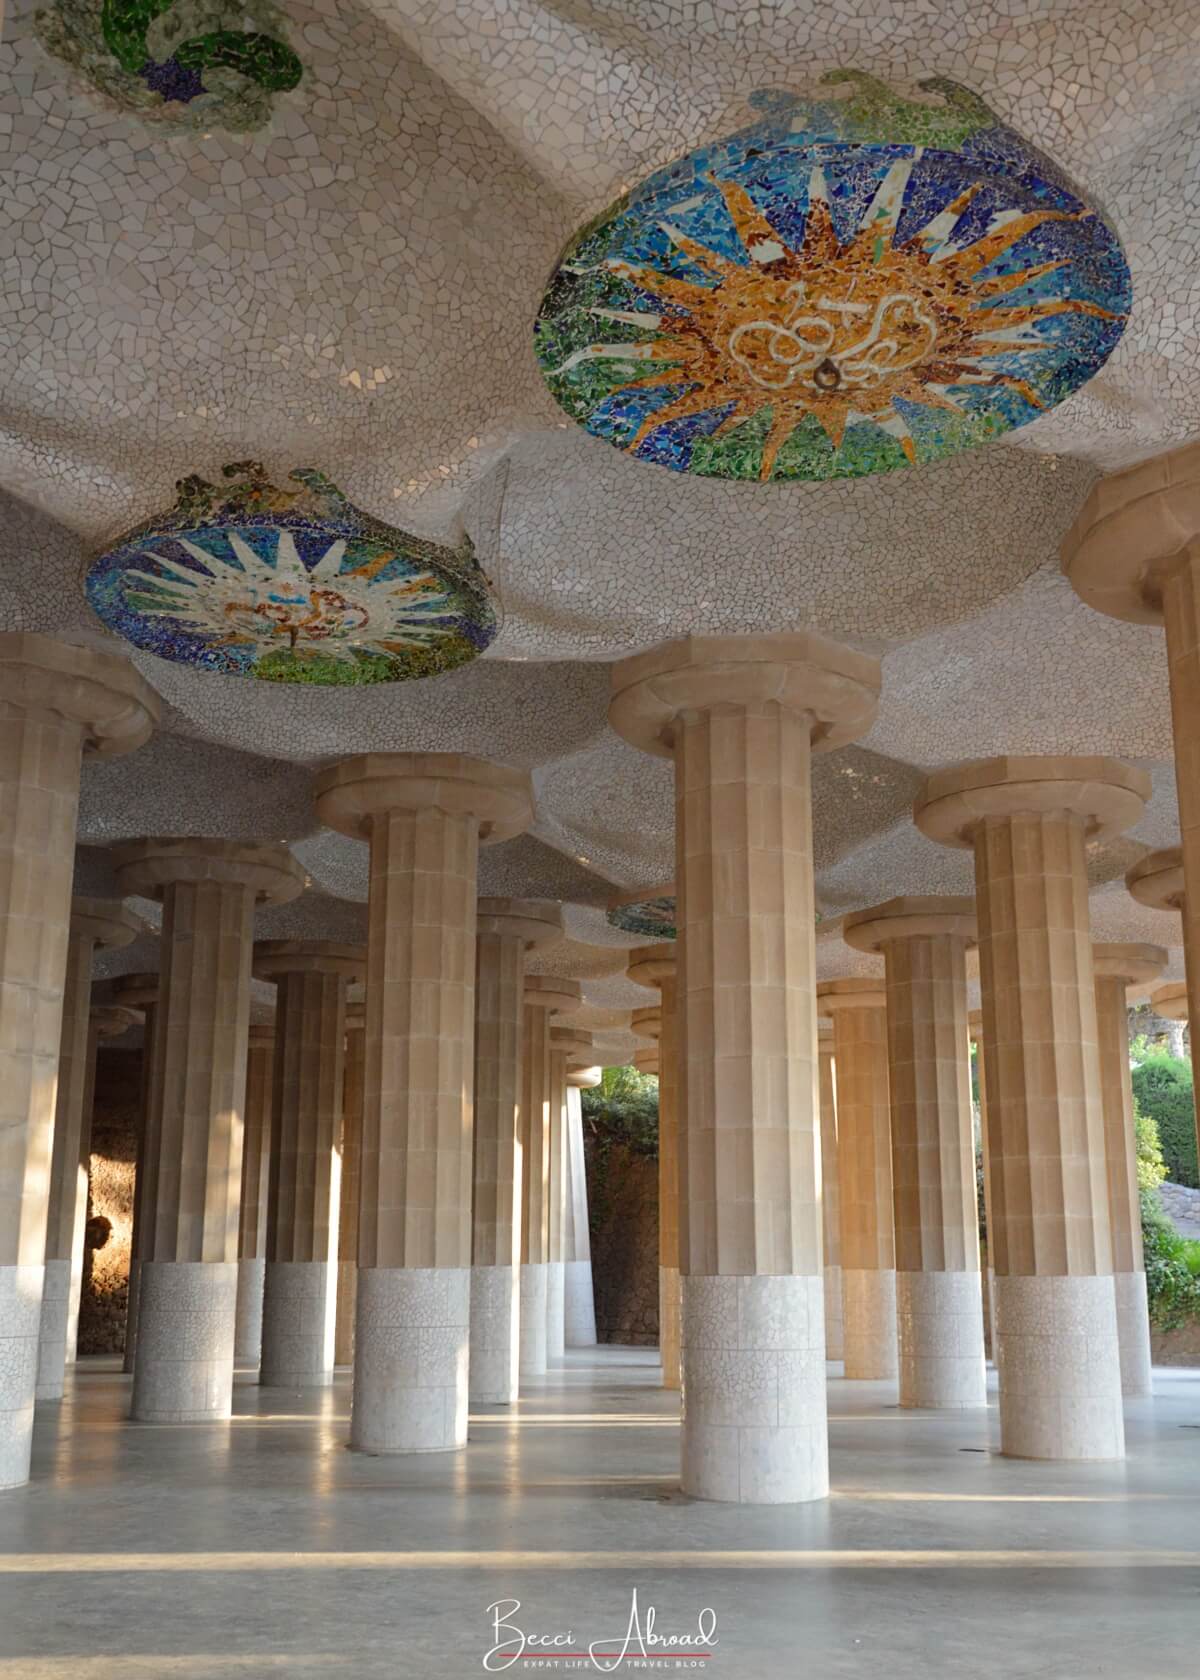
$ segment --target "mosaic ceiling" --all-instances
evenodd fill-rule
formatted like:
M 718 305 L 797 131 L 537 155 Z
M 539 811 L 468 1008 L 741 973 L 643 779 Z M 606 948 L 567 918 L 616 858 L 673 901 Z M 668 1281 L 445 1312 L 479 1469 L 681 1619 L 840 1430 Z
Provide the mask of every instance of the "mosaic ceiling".
M 683 632 L 810 626 L 881 655 L 885 697 L 869 737 L 820 763 L 813 790 L 822 966 L 846 962 L 837 917 L 898 892 L 961 890 L 959 855 L 914 838 L 906 813 L 925 768 L 973 753 L 1003 750 L 1121 752 L 1159 772 L 1171 759 L 1161 635 L 1083 610 L 1058 575 L 1056 547 L 1097 474 L 1200 435 L 1200 52 L 1190 3 L 1029 0 L 998 10 L 959 0 L 783 7 L 710 0 L 455 0 L 225 6 L 224 0 L 102 8 L 90 0 L 10 0 L 0 64 L 0 505 L 0 622 L 125 648 L 167 701 L 164 732 L 144 754 L 85 772 L 83 838 L 102 846 L 141 819 L 162 832 L 272 835 L 291 840 L 311 873 L 315 905 L 361 897 L 362 847 L 313 826 L 307 798 L 313 768 L 344 752 L 407 746 L 484 753 L 533 769 L 538 807 L 533 834 L 484 853 L 489 891 L 563 896 L 589 919 L 572 937 L 586 954 L 624 936 L 604 921 L 613 892 L 672 880 L 670 773 L 614 737 L 604 721 L 609 662 Z M 810 262 L 813 205 L 833 258 L 857 251 L 911 299 L 912 264 L 975 178 L 946 253 L 973 264 L 1003 208 L 1042 218 L 955 291 L 955 359 L 1018 384 L 939 378 L 932 345 L 873 387 L 888 405 L 847 407 L 842 437 L 800 404 L 786 437 L 772 407 L 701 411 L 611 438 L 588 435 L 549 389 L 531 329 L 564 250 L 681 160 L 699 170 L 718 164 L 677 228 L 716 269 L 692 261 L 661 231 L 619 257 L 698 286 L 770 284 L 767 243 Z M 372 520 L 455 554 L 467 535 L 504 618 L 470 663 L 418 681 L 350 685 L 239 680 L 218 670 L 300 653 L 309 620 L 318 659 L 376 602 L 325 549 L 297 544 L 296 600 L 266 601 L 244 556 L 137 558 L 103 589 L 82 587 L 90 559 L 171 506 L 179 479 L 221 486 L 224 462 L 260 462 L 271 485 L 291 495 L 295 468 L 311 464 Z M 779 185 L 745 135 L 789 130 L 799 103 L 848 126 L 865 85 L 821 80 L 846 65 L 875 79 L 928 126 L 906 136 L 924 152 L 849 159 L 849 126 Z M 866 347 L 841 307 L 790 339 L 741 332 L 746 361 L 864 377 L 886 339 L 921 342 L 919 311 L 888 315 L 873 290 Z M 731 421 L 703 450 L 732 452 L 741 480 L 663 469 L 674 442 Z M 1126 936 L 1173 944 L 1154 912 L 1124 912 L 1098 877 L 1096 915 Z M 601 959 L 567 951 L 594 1009 L 629 1007 Z M 806 447 L 845 473 L 856 450 L 901 470 L 798 477 Z M 990 329 L 1033 339 L 992 355 L 959 332 L 983 313 Z M 997 433 L 960 455 L 929 441 L 990 418 Z M 604 336 L 653 343 L 660 328 L 607 321 Z M 1171 827 L 1172 792 L 1161 784 L 1148 824 Z M 934 156 L 972 160 L 973 179 L 953 182 Z M 663 384 L 636 423 L 685 393 Z M 844 264 L 832 303 L 860 302 Z M 211 574 L 211 602 L 174 611 Z M 997 120 L 1022 146 L 985 147 Z M 859 243 L 868 207 L 884 245 Z M 313 605 L 328 585 L 347 605 Z
M 1130 308 L 1129 275 L 1116 236 L 1045 157 L 1033 151 L 970 91 L 940 76 L 919 83 L 924 99 L 904 99 L 864 72 L 838 69 L 821 78 L 829 97 L 806 101 L 780 91 L 755 95 L 760 121 L 657 172 L 584 228 L 558 263 L 537 320 L 537 354 L 550 390 L 571 418 L 625 451 L 675 470 L 728 479 L 819 479 L 860 476 L 929 462 L 1013 430 L 1065 399 L 1097 372 L 1118 341 Z

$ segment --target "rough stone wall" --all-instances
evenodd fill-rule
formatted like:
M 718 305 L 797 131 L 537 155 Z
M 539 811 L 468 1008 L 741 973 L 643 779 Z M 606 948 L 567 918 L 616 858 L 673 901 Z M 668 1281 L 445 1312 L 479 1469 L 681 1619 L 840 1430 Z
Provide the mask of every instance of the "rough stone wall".
M 128 1286 L 141 1073 L 141 1051 L 101 1050 L 98 1058 L 92 1127 L 87 1234 L 77 1350 L 81 1354 L 123 1352 Z
M 598 1341 L 652 1347 L 658 1344 L 658 1158 L 629 1148 L 626 1144 L 585 1135 L 585 1141 L 593 1279 Z

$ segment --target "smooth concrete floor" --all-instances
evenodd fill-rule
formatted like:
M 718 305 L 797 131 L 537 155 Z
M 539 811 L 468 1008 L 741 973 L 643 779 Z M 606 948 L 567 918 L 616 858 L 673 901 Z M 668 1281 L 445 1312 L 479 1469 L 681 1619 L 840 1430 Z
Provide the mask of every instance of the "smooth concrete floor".
M 493 1639 L 487 1606 L 519 1599 L 510 1619 L 528 1635 L 571 1634 L 568 1650 L 621 1650 L 635 1589 L 642 1618 L 653 1605 L 658 1635 L 696 1631 L 702 1608 L 716 1612 L 716 1639 L 684 1669 L 662 1655 L 643 1665 L 637 1640 L 608 1672 L 699 1672 L 724 1680 L 859 1676 L 921 1680 L 1084 1680 L 1194 1680 L 1200 1670 L 1200 1371 L 1158 1370 L 1156 1399 L 1127 1407 L 1129 1456 L 1123 1464 L 1079 1466 L 1016 1462 L 997 1456 L 995 1394 L 987 1414 L 900 1413 L 892 1384 L 845 1383 L 830 1366 L 832 1499 L 809 1507 L 739 1508 L 686 1501 L 677 1491 L 677 1397 L 661 1390 L 653 1353 L 609 1347 L 575 1354 L 515 1409 L 476 1408 L 466 1452 L 375 1460 L 346 1450 L 349 1378 L 306 1398 L 239 1378 L 232 1425 L 156 1426 L 126 1422 L 129 1384 L 107 1360 L 77 1366 L 65 1400 L 40 1412 L 31 1485 L 0 1495 L 0 1677 L 273 1676 L 465 1677 L 480 1674 Z M 588 1656 L 503 1663 L 501 1652 L 490 1669 L 511 1674 L 601 1672 Z

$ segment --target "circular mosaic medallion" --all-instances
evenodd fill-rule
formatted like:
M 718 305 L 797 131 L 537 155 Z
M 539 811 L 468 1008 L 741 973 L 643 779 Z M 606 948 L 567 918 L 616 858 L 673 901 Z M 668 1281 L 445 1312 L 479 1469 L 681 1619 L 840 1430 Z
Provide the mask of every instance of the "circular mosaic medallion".
M 663 941 L 676 939 L 675 913 L 676 901 L 675 896 L 659 896 L 614 906 L 607 911 L 606 920 L 612 927 L 630 934 L 643 937 L 649 941 Z
M 387 526 L 354 506 L 320 472 L 301 468 L 289 476 L 300 488 L 285 491 L 270 483 L 259 463 L 239 463 L 223 469 L 232 484 L 221 488 L 194 476 L 179 483 L 180 498 L 171 511 L 132 530 L 91 565 L 85 582 L 89 604 L 108 627 L 144 651 L 218 672 L 328 686 L 393 682 L 439 674 L 471 661 L 490 644 L 499 629 L 496 610 L 468 539 L 454 551 Z
M 124 110 L 169 127 L 253 131 L 269 121 L 274 95 L 296 88 L 302 77 L 302 63 L 284 39 L 284 15 L 268 0 L 74 0 L 57 0 L 36 15 L 36 31 L 48 51 L 80 72 L 97 92 Z
M 755 95 L 759 121 L 656 172 L 581 230 L 560 259 L 538 314 L 535 345 L 544 376 L 559 405 L 588 431 L 630 454 L 684 472 L 729 479 L 784 480 L 853 477 L 936 460 L 1025 424 L 1080 388 L 1106 360 L 1121 335 L 1130 305 L 1130 276 L 1116 235 L 1054 165 L 1009 129 L 974 94 L 940 77 L 920 84 L 926 98 L 904 99 L 862 72 L 836 71 L 825 78 L 850 96 L 811 100 L 780 92 Z

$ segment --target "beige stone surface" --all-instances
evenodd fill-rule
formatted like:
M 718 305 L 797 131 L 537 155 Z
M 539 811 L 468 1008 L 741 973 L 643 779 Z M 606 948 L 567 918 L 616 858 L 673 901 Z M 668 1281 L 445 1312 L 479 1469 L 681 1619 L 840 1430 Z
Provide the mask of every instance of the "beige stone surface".
M 1127 871 L 1125 878 L 1126 887 L 1135 900 L 1151 909 L 1183 911 L 1185 887 L 1183 852 L 1181 847 L 1173 846 L 1148 852 Z
M 238 1259 L 266 1260 L 275 1051 L 275 1028 L 273 1024 L 251 1024 L 248 1031 L 246 1092 L 243 1114 L 243 1146 L 239 1212 Z
M 840 1204 L 838 1156 L 836 1076 L 832 1025 L 827 1022 L 818 1025 L 819 1085 L 821 1152 L 822 1222 L 825 1286 L 826 1353 L 829 1360 L 842 1360 L 844 1351 L 841 1276 Z
M 1128 988 L 1151 981 L 1167 965 L 1167 951 L 1149 944 L 1094 944 L 1093 957 L 1103 1113 L 1108 1206 L 1114 1277 L 1125 1273 L 1132 1280 L 1125 1293 L 1133 1308 L 1117 1316 L 1123 1391 L 1127 1396 L 1152 1393 L 1149 1326 L 1147 1309 L 1133 1099 L 1129 1067 Z
M 627 961 L 627 976 L 636 984 L 658 987 L 661 1005 L 633 1011 L 632 1030 L 656 1043 L 658 1053 L 659 1103 L 658 1108 L 659 1262 L 661 1271 L 659 1340 L 664 1386 L 677 1389 L 682 1381 L 678 1276 L 680 1268 L 679 1216 L 679 1159 L 680 1143 L 677 961 L 675 944 L 663 942 L 631 949 Z
M 144 1021 L 138 1120 L 138 1143 L 135 1176 L 123 1366 L 125 1374 L 133 1372 L 136 1343 L 139 1290 L 139 1273 L 146 1215 L 144 1203 L 147 1174 L 144 1169 L 149 1143 L 148 1123 L 153 1085 L 153 1058 L 156 1041 L 156 1016 L 160 987 L 158 973 L 141 972 L 124 975 L 115 983 L 114 994 L 118 1000 L 142 1011 Z
M 358 1264 L 358 1231 L 361 1184 L 362 1127 L 365 1067 L 365 1012 L 361 1004 L 347 1007 L 340 1155 L 337 1299 L 335 1325 L 335 1365 L 353 1365 Z
M 966 954 L 976 937 L 974 900 L 901 897 L 846 917 L 843 936 L 852 947 L 884 955 L 887 1004 L 888 1080 L 890 1095 L 895 1261 L 898 1276 L 900 1405 L 954 1407 L 985 1404 L 972 1108 L 969 1077 Z M 952 1300 L 964 1306 L 960 1325 L 949 1310 Z M 953 1273 L 962 1281 L 942 1283 L 926 1281 Z
M 542 1266 L 556 1257 L 551 1254 L 552 1214 L 551 1152 L 556 1094 L 551 1059 L 551 1020 L 578 1007 L 581 997 L 580 983 L 555 977 L 526 974 L 523 992 L 523 1049 L 521 1074 L 520 1139 L 522 1163 L 521 1215 L 521 1263 Z M 557 1229 L 561 1243 L 561 1212 Z
M 1178 1020 L 1189 1021 L 1191 1017 L 1189 992 L 1186 983 L 1170 983 L 1155 990 L 1151 995 L 1150 1002 L 1155 1013 L 1168 1020 Z
M 850 1284 L 843 1301 L 843 1354 L 847 1379 L 877 1379 L 896 1375 L 898 1358 L 894 1312 L 881 1309 L 880 1299 L 894 1300 L 895 1250 L 886 990 L 880 981 L 848 978 L 824 983 L 817 989 L 818 1009 L 833 1018 L 837 1097 L 840 1258 L 844 1285 Z M 882 1297 L 875 1294 L 869 1274 L 875 1274 Z
M 1006 790 L 997 761 L 936 773 L 917 802 L 917 823 L 935 838 L 974 847 L 984 1031 L 987 1047 L 988 1136 L 992 1225 L 989 1246 L 995 1273 L 996 1354 L 1001 1376 L 1002 1449 L 1020 1456 L 1105 1457 L 1122 1451 L 1119 1361 L 1095 986 L 1088 912 L 1086 842 L 1124 809 L 1126 822 L 1136 820 L 1145 777 L 1114 761 L 1053 759 L 1037 774 L 1029 759 L 1000 761 L 1012 778 Z M 1072 1342 L 1066 1338 L 1047 1356 L 1041 1339 L 1074 1313 L 1087 1322 L 1087 1369 L 1071 1364 Z

